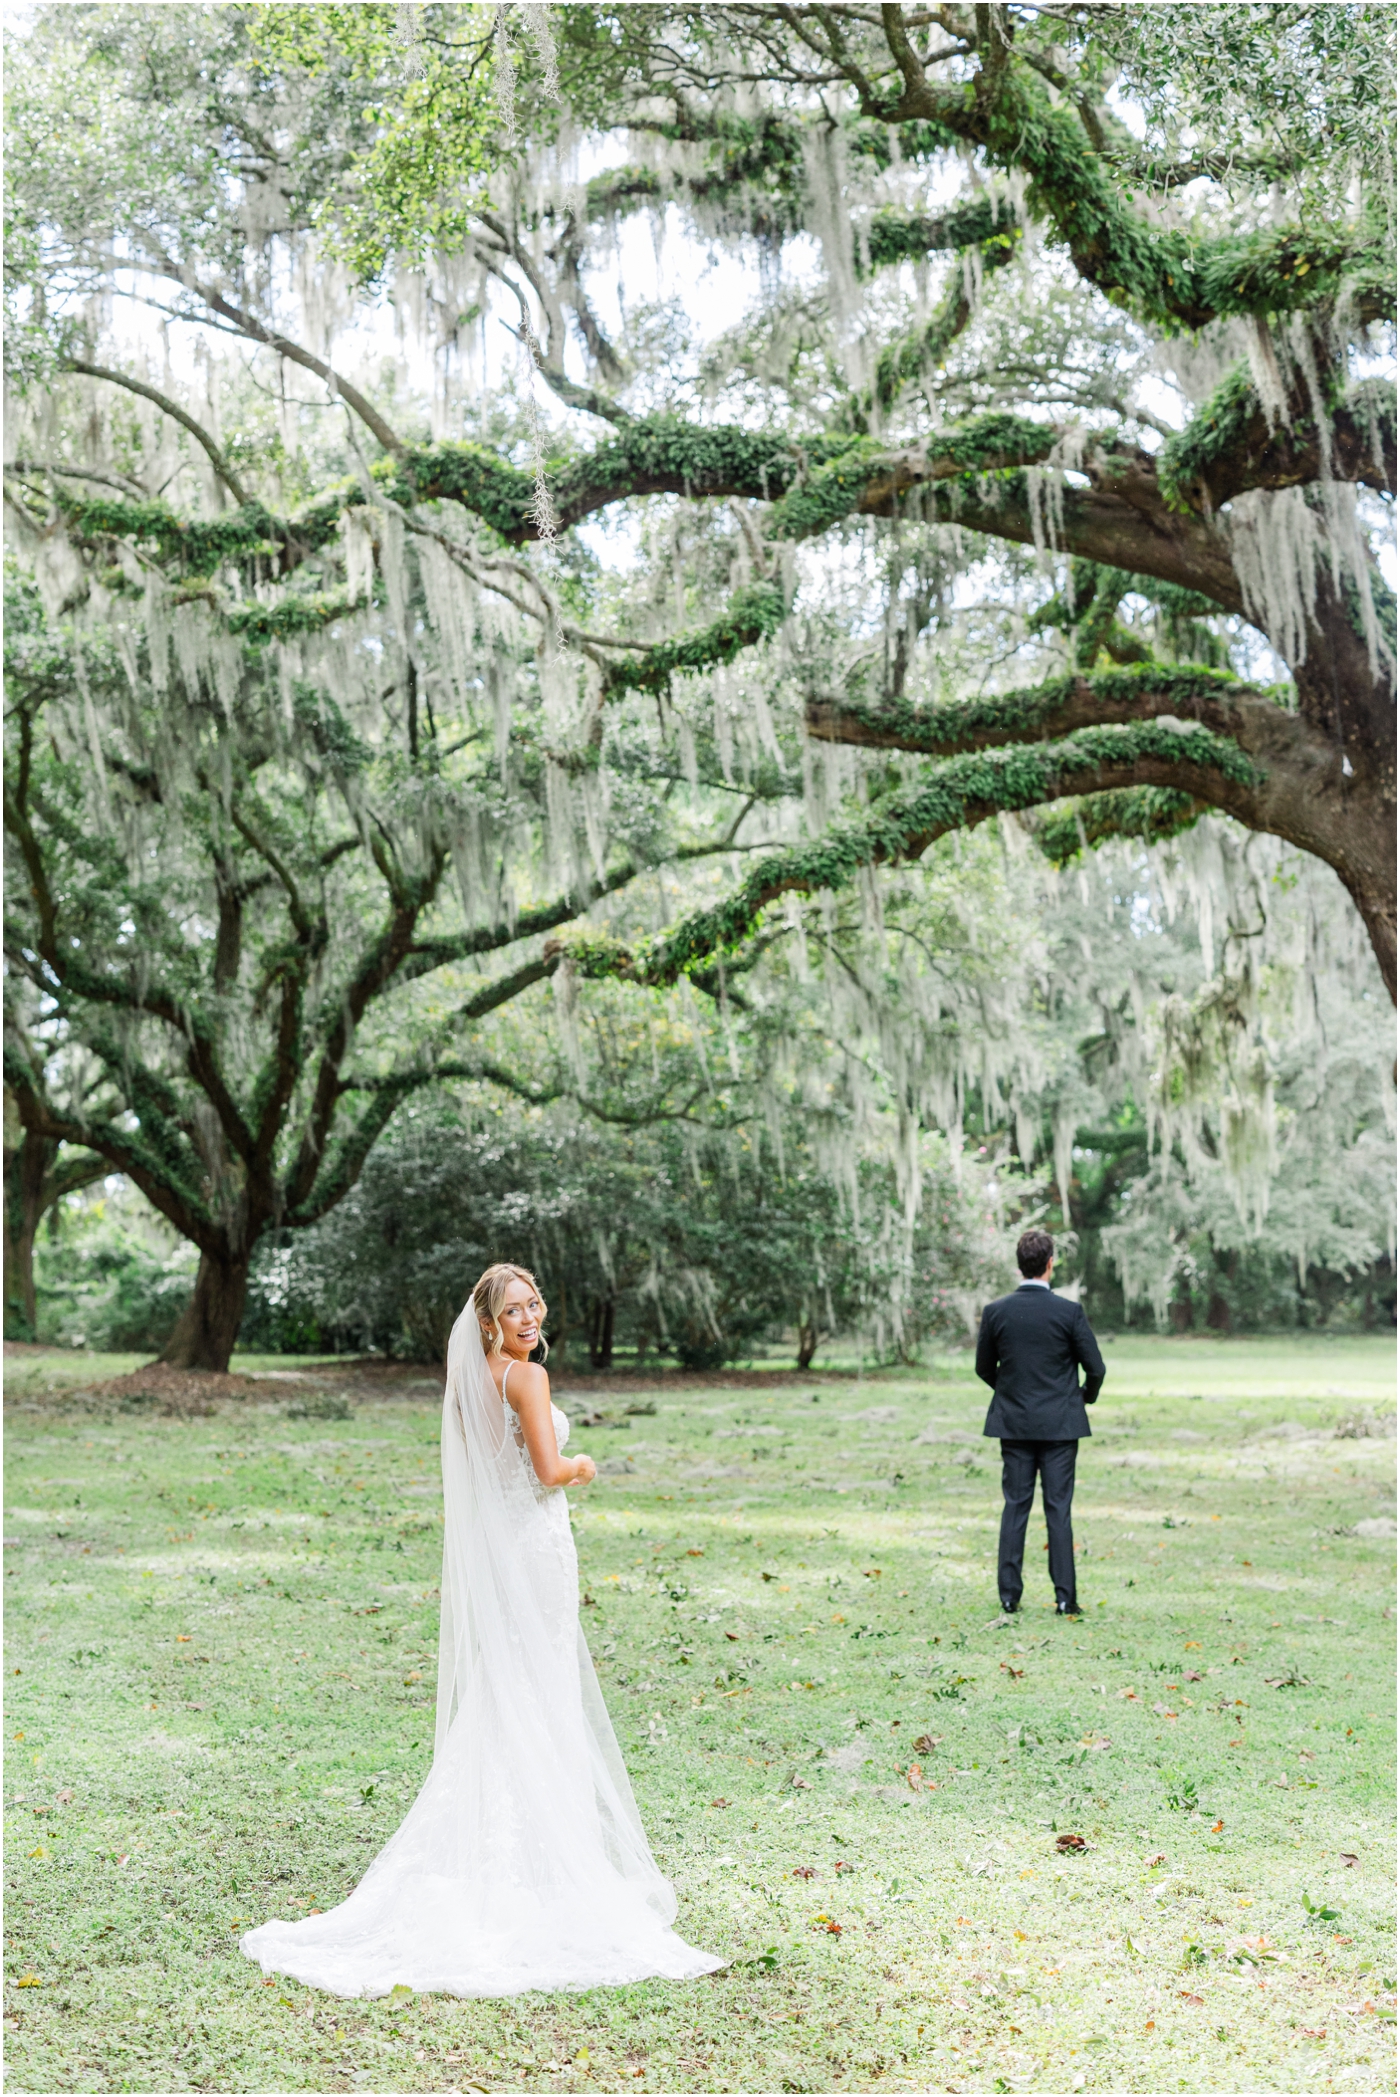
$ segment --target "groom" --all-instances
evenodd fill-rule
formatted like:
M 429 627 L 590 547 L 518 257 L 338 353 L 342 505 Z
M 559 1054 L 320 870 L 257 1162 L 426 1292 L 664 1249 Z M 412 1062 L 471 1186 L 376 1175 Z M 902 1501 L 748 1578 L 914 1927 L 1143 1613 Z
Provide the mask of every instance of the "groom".
M 1078 1616 L 1071 1518 L 1077 1441 L 1091 1434 L 1085 1407 L 1095 1402 L 1107 1371 L 1082 1306 L 1050 1291 L 1055 1249 L 1048 1233 L 1034 1228 L 1020 1237 L 1015 1254 L 1022 1279 L 1016 1290 L 984 1307 L 975 1361 L 976 1374 L 994 1390 L 983 1433 L 1002 1440 L 1004 1505 L 1000 1535 L 998 1582 L 1002 1611 L 1009 1616 L 1020 1607 L 1025 1534 L 1039 1471 L 1049 1543 L 1049 1568 L 1059 1616 Z M 1087 1374 L 1082 1390 L 1077 1375 L 1081 1365 Z

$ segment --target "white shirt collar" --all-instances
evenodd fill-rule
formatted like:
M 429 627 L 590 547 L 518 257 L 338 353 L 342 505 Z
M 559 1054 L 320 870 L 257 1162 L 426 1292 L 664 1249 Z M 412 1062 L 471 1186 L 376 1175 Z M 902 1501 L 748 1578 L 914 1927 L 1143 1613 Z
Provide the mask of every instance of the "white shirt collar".
M 1019 1284 L 1020 1288 L 1032 1287 L 1050 1290 L 1051 1284 L 1041 1278 L 1024 1278 Z

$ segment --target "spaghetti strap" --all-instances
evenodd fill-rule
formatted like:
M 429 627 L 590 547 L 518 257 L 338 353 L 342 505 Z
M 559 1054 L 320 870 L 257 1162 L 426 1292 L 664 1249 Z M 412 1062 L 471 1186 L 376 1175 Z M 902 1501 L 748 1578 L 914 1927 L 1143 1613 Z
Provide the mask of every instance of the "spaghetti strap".
M 503 1403 L 508 1403 L 506 1392 L 506 1386 L 510 1367 L 514 1364 L 508 1361 L 503 1369 L 501 1385 L 501 1396 Z

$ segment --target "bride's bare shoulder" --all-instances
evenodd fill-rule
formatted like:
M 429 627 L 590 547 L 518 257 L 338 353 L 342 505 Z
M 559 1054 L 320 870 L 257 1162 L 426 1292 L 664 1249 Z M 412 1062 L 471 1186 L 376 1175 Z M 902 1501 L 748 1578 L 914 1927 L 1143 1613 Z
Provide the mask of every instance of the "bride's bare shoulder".
M 548 1376 L 542 1365 L 528 1362 L 511 1363 L 506 1384 L 506 1398 L 518 1411 L 523 1404 L 549 1403 L 550 1385 Z

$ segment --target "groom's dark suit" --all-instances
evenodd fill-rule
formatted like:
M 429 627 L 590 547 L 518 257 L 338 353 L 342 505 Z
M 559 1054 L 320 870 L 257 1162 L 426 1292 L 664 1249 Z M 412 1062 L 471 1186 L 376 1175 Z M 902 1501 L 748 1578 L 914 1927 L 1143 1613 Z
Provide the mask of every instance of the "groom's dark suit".
M 1091 1434 L 1085 1407 L 1096 1400 L 1107 1370 L 1083 1308 L 1040 1283 L 1026 1280 L 1012 1293 L 984 1307 L 975 1363 L 977 1375 L 994 1389 L 983 1434 L 1002 1439 L 1004 1506 L 1000 1539 L 998 1583 L 1002 1608 L 1013 1611 L 1020 1603 L 1025 1534 L 1039 1470 L 1049 1541 L 1050 1571 L 1060 1611 L 1077 1608 L 1071 1516 L 1077 1441 Z M 1082 1391 L 1077 1373 L 1081 1365 L 1087 1374 Z

